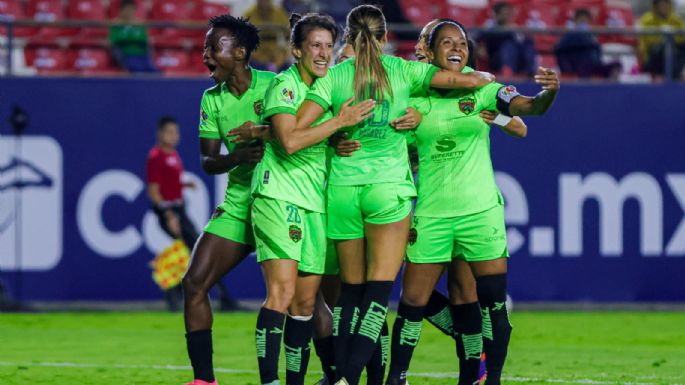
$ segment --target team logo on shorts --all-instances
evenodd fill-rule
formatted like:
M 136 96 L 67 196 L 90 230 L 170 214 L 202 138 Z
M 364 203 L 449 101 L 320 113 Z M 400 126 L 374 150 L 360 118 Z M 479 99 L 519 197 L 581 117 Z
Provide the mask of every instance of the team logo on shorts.
M 475 107 L 475 99 L 470 97 L 468 97 L 459 100 L 459 107 L 460 111 L 467 115 L 468 115 L 474 111 Z
M 408 237 L 408 241 L 409 245 L 414 245 L 417 240 L 418 234 L 416 228 L 411 228 L 409 231 Z
M 299 226 L 295 225 L 290 225 L 289 228 L 289 236 L 292 241 L 297 243 L 298 242 L 302 239 L 302 231 Z
M 255 114 L 260 115 L 262 114 L 263 108 L 263 100 L 255 101 L 253 106 Z
M 294 104 L 294 94 L 292 90 L 286 87 L 284 87 L 281 92 L 281 100 L 289 104 Z

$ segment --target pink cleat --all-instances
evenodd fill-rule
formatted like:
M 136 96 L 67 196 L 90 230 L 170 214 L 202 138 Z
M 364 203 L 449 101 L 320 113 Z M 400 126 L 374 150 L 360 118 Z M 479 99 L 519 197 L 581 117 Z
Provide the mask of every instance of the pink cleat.
M 216 379 L 212 382 L 207 382 L 202 380 L 196 379 L 195 380 L 189 383 L 183 385 L 218 385 L 218 383 Z

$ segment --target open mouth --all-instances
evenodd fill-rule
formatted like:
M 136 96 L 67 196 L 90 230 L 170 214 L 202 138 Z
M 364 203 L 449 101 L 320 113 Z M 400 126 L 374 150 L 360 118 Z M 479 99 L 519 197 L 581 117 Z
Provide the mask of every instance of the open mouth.
M 327 68 L 329 62 L 321 60 L 316 60 L 318 61 L 314 61 L 314 64 L 316 68 L 323 69 Z
M 206 66 L 210 72 L 210 76 L 213 76 L 216 69 L 216 65 L 214 65 L 209 63 L 205 63 Z
M 452 55 L 447 58 L 449 62 L 457 64 L 461 63 L 463 59 L 460 55 Z

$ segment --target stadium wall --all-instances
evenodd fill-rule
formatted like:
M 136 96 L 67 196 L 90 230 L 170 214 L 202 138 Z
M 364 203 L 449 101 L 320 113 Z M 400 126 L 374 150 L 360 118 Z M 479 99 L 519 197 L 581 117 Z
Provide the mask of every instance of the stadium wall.
M 198 189 L 186 193 L 191 217 L 199 228 L 205 223 L 214 204 L 222 199 L 226 178 L 204 176 L 200 169 L 196 129 L 201 92 L 211 84 L 202 80 L 130 79 L 0 79 L 0 276 L 14 292 L 20 284 L 23 300 L 135 300 L 160 299 L 160 291 L 152 281 L 148 261 L 171 241 L 158 228 L 145 192 L 144 165 L 147 152 L 153 144 L 156 120 L 163 114 L 176 115 L 182 128 L 182 139 L 179 150 L 190 178 L 198 182 Z M 677 107 L 685 97 L 685 87 L 676 85 L 565 85 L 549 116 L 525 119 L 530 129 L 527 139 L 513 139 L 498 131 L 492 133 L 492 152 L 498 183 L 505 197 L 510 249 L 510 293 L 516 301 L 685 301 L 682 273 L 685 269 L 685 108 Z M 226 278 L 234 294 L 242 298 L 260 298 L 264 292 L 260 271 L 252 257 Z M 18 147 L 8 122 L 12 104 L 22 106 L 29 114 L 29 125 Z M 524 84 L 519 87 L 525 94 L 537 92 L 535 85 Z

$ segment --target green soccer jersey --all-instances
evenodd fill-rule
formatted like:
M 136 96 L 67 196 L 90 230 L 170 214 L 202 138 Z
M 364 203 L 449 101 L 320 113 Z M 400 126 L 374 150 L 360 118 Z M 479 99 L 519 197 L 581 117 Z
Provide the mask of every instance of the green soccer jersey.
M 201 112 L 199 128 L 199 138 L 222 140 L 229 152 L 234 151 L 236 145 L 227 137 L 227 133 L 247 121 L 251 121 L 257 124 L 261 123 L 261 116 L 265 91 L 275 74 L 270 72 L 251 69 L 252 81 L 247 91 L 238 98 L 231 93 L 225 83 L 212 87 L 204 92 L 201 103 Z M 250 185 L 254 166 L 246 165 L 239 165 L 228 172 L 229 180 L 224 201 L 221 206 L 226 211 L 240 218 L 247 218 L 248 212 L 248 203 L 250 199 Z
M 478 90 L 455 90 L 446 92 L 431 90 L 425 101 L 429 110 L 416 130 L 417 144 L 419 155 L 418 197 L 415 212 L 416 216 L 439 217 L 450 217 L 467 215 L 483 211 L 495 206 L 501 197 L 495 182 L 490 153 L 490 126 L 483 121 L 479 115 L 481 110 L 497 110 L 497 96 L 502 84 L 492 83 Z M 462 72 L 471 72 L 468 67 Z
M 392 128 L 388 123 L 403 115 L 410 104 L 410 96 L 428 88 L 434 74 L 438 71 L 437 67 L 425 63 L 407 61 L 393 56 L 383 55 L 381 59 L 393 93 L 392 97 L 386 96 L 383 102 L 377 104 L 373 116 L 355 127 L 345 129 L 350 131 L 349 139 L 361 141 L 361 148 L 350 157 L 333 156 L 329 184 L 334 185 L 361 185 L 377 183 L 400 182 L 411 178 L 407 150 L 406 133 Z M 331 110 L 337 114 L 342 104 L 354 96 L 354 88 L 355 60 L 347 60 L 330 69 L 325 77 L 317 79 L 306 98 L 318 104 L 326 111 Z
M 324 194 L 327 172 L 326 157 L 327 145 L 325 141 L 300 150 L 291 155 L 287 154 L 283 147 L 276 139 L 266 143 L 264 157 L 255 169 L 252 185 L 252 193 L 289 202 L 305 209 L 325 214 Z M 263 119 L 267 121 L 276 114 L 287 114 L 296 115 L 297 110 L 310 89 L 302 80 L 296 65 L 292 66 L 275 77 L 271 82 L 265 95 Z M 332 114 L 327 111 L 314 125 L 331 118 Z

